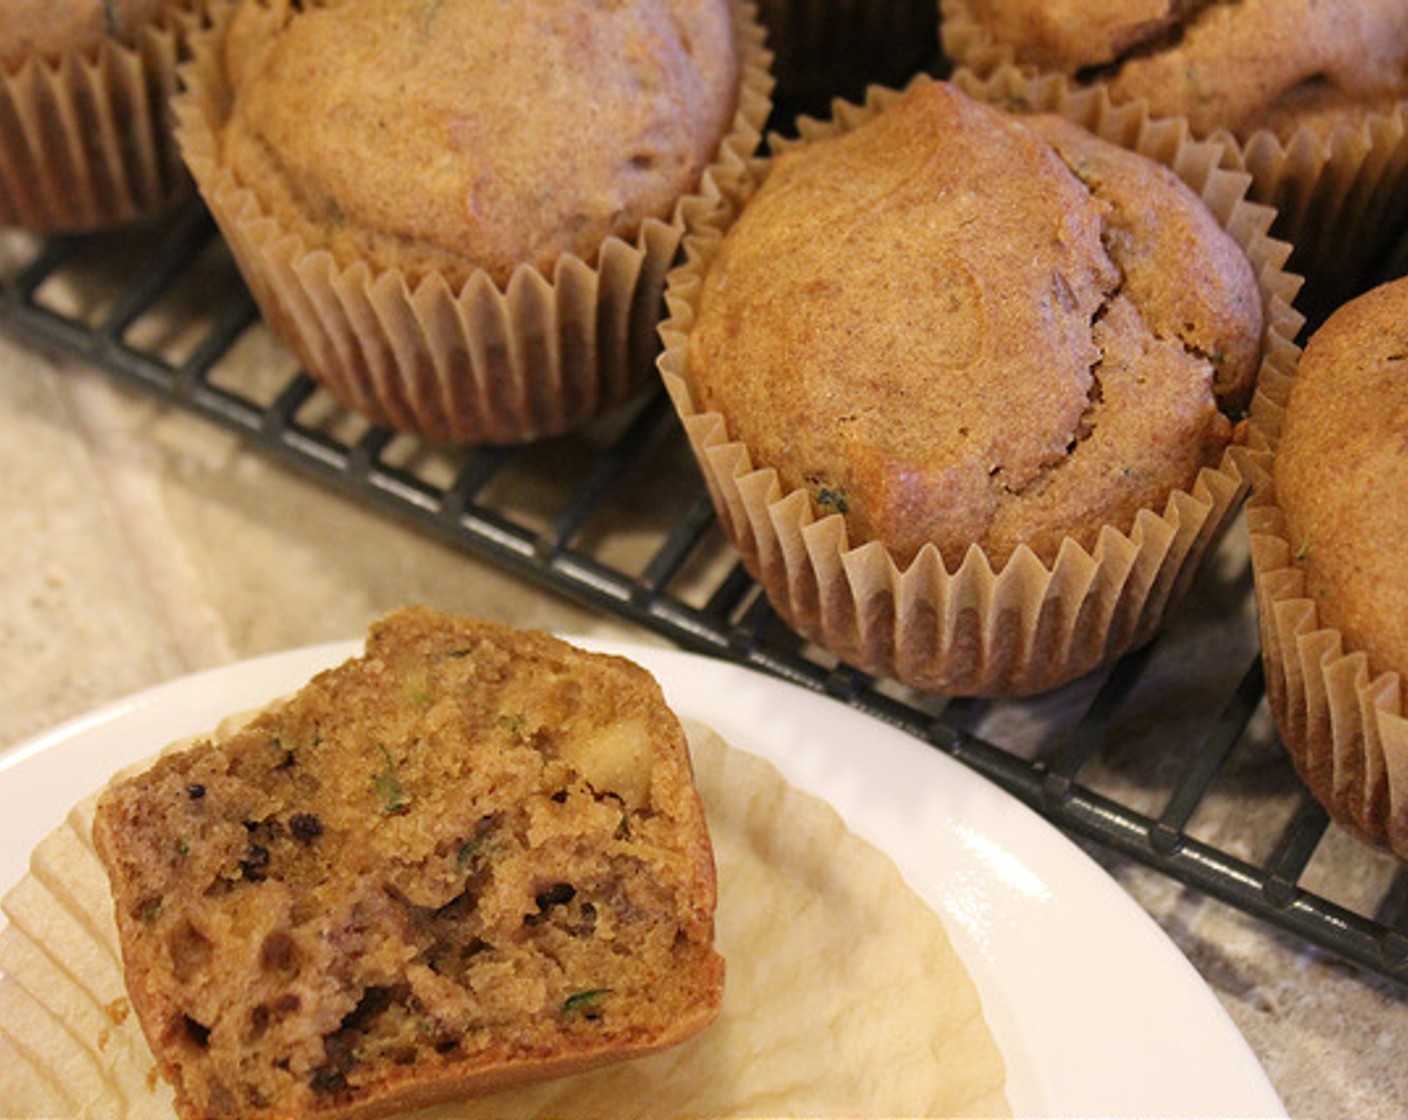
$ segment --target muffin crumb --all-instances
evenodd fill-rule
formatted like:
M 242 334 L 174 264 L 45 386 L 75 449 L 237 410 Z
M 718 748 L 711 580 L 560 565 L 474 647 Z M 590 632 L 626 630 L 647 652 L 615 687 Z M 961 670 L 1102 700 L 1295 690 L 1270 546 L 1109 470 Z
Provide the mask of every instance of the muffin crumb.
M 645 671 L 622 659 L 587 653 L 545 635 L 409 608 L 372 627 L 364 655 L 319 675 L 294 697 L 261 713 L 227 740 L 201 742 L 110 788 L 100 802 L 93 833 L 112 883 L 130 997 L 183 1116 L 378 1114 L 575 1071 L 675 1044 L 704 1027 L 720 1009 L 723 963 L 712 947 L 715 870 L 682 729 Z

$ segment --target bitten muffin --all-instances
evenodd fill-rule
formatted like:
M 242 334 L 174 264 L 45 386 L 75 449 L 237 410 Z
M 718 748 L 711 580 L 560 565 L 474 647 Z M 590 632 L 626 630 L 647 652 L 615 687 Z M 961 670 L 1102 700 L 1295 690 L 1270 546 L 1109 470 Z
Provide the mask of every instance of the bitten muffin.
M 1408 278 L 1378 287 L 1343 306 L 1310 338 L 1291 385 L 1257 403 L 1271 415 L 1284 408 L 1271 463 L 1248 510 L 1268 694 L 1285 745 L 1310 789 L 1339 821 L 1357 834 L 1408 859 L 1408 723 L 1402 707 L 1401 679 L 1408 670 L 1408 578 L 1403 569 L 1403 542 L 1408 539 L 1408 367 Z
M 343 403 L 380 423 L 455 442 L 517 442 L 561 433 L 632 394 L 649 375 L 663 274 L 678 242 L 682 202 L 740 169 L 768 112 L 766 60 L 748 10 L 730 0 L 634 0 L 606 5 L 570 0 L 473 3 L 468 0 L 346 0 L 310 5 L 255 0 L 207 43 L 186 77 L 193 94 L 182 106 L 181 144 L 272 328 Z
M 944 83 L 922 79 L 809 130 L 772 160 L 761 186 L 736 217 L 722 213 L 689 244 L 690 258 L 673 276 L 662 370 L 729 533 L 784 620 L 855 666 L 922 688 L 965 694 L 1027 693 L 1057 686 L 1149 639 L 1180 595 L 1243 486 L 1231 452 L 1237 420 L 1261 366 L 1289 325 L 1275 267 L 1286 251 L 1262 242 L 1271 214 L 1245 204 L 1236 185 L 1215 170 L 1221 151 L 1123 120 L 1095 95 L 1044 113 L 1006 115 Z M 1091 132 L 1097 121 L 1160 150 L 1180 172 Z
M 9 0 L 0 7 L 0 224 L 45 233 L 89 232 L 154 216 L 190 189 L 190 183 L 171 133 L 169 98 L 176 86 L 176 69 L 205 5 L 197 0 Z
M 1307 278 L 1300 304 L 1316 321 L 1367 283 L 1408 212 L 1408 10 L 1399 0 L 1236 0 L 1095 0 L 1089 3 L 1043 0 L 943 0 L 942 40 L 966 90 L 981 95 L 970 75 L 986 80 L 1007 66 L 1106 90 L 1114 102 L 1141 102 L 1152 116 L 1186 120 L 1195 136 L 1227 136 L 1229 165 L 1252 175 L 1249 196 L 1277 209 L 1276 236 L 1296 246 L 1289 267 Z
M 183 1117 L 375 1116 L 579 1071 L 675 1045 L 712 1022 L 722 1004 L 723 962 L 712 946 L 716 887 L 712 850 L 682 728 L 649 673 L 625 659 L 585 652 L 545 635 L 416 608 L 397 612 L 371 627 L 364 655 L 326 672 L 222 742 L 202 741 L 107 789 L 96 810 L 93 840 L 109 874 L 130 1000 Z

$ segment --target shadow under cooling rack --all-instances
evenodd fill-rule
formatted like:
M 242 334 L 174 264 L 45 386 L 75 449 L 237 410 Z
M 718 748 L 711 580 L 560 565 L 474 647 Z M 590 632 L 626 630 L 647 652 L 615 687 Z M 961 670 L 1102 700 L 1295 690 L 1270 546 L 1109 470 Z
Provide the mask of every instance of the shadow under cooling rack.
M 734 660 L 836 698 L 939 748 L 984 775 L 1090 846 L 1128 856 L 1380 976 L 1408 986 L 1408 879 L 1395 861 L 1365 849 L 1352 860 L 1364 872 L 1350 880 L 1327 869 L 1348 839 L 1306 794 L 1286 760 L 1266 711 L 1255 636 L 1250 575 L 1238 526 L 1226 535 L 1186 605 L 1158 641 L 1103 672 L 1042 697 L 1017 700 L 951 700 L 862 675 L 802 641 L 780 622 L 723 537 L 673 411 L 659 390 L 576 434 L 526 448 L 449 449 L 372 427 L 334 405 L 269 335 L 203 207 L 194 202 L 148 227 L 89 237 L 44 241 L 16 234 L 0 241 L 0 330 L 85 360 L 122 381 L 235 432 L 277 461 L 543 586 L 662 635 L 687 650 Z

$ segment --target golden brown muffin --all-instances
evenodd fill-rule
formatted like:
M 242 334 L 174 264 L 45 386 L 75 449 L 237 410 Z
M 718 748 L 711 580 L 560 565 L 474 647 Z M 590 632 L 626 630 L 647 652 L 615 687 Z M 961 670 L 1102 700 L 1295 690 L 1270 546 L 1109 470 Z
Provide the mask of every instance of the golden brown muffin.
M 772 104 L 762 29 L 743 0 L 637 0 L 608 4 L 553 0 L 347 2 L 296 6 L 285 0 L 253 0 L 199 41 L 177 107 L 182 152 L 270 327 L 341 404 L 375 423 L 450 444 L 521 443 L 566 433 L 633 397 L 652 380 L 661 292 L 691 205 L 742 188 Z
M 1324 623 L 1342 631 L 1351 647 L 1365 651 L 1375 672 L 1408 672 L 1408 573 L 1404 570 L 1402 544 L 1408 540 L 1408 367 L 1408 279 L 1382 286 L 1342 307 L 1309 340 L 1287 405 L 1274 472 L 1276 490 L 1298 563 L 1306 575 L 1306 594 L 1318 603 Z
M 1106 84 L 1115 100 L 1145 99 L 1154 115 L 1185 117 L 1200 135 L 1222 127 L 1242 138 L 1263 127 L 1285 138 L 1304 127 L 1326 134 L 1335 124 L 1389 108 L 1408 92 L 1408 8 L 1394 0 L 1340 0 L 1331 4 L 1308 0 L 1099 0 L 1092 2 L 1037 0 L 945 0 L 955 20 L 971 19 L 1018 63 Z
M 1110 102 L 1100 90 L 1069 91 L 1015 74 L 1002 103 L 1029 110 L 1008 115 L 923 77 L 903 91 L 872 88 L 864 105 L 838 104 L 832 120 L 811 122 L 797 141 L 780 141 L 759 189 L 742 209 L 719 206 L 686 241 L 686 261 L 671 274 L 660 369 L 726 532 L 777 613 L 798 633 L 862 671 L 952 695 L 1019 695 L 1056 688 L 1148 641 L 1179 602 L 1245 488 L 1232 424 L 1255 379 L 1292 361 L 1301 320 L 1288 304 L 1300 281 L 1281 270 L 1289 248 L 1265 236 L 1274 214 L 1246 201 L 1246 178 L 1222 170 L 1226 147 Z
M 716 884 L 712 852 L 683 731 L 650 674 L 625 659 L 586 652 L 546 635 L 414 608 L 394 613 L 371 628 L 364 655 L 326 672 L 226 740 L 199 742 L 110 787 L 97 806 L 93 839 L 111 880 L 128 992 L 161 1071 L 173 1083 L 181 1116 L 375 1116 L 583 1070 L 674 1045 L 707 1026 L 721 1008 L 724 963 L 712 947 Z
M 176 68 L 207 4 L 197 0 L 11 0 L 0 6 L 0 226 L 16 226 L 44 233 L 92 231 L 151 217 L 188 191 L 190 185 L 172 136 L 168 101 L 176 85 Z
M 433 270 L 460 287 L 473 269 L 484 269 L 501 285 L 524 263 L 548 273 L 565 252 L 590 261 L 608 236 L 632 240 L 646 217 L 667 218 L 680 197 L 693 191 L 733 116 L 738 94 L 738 63 L 728 0 L 635 0 L 607 5 L 566 0 L 482 4 L 456 0 L 358 0 L 297 7 L 285 2 L 246 4 L 224 46 L 234 105 L 220 137 L 224 163 L 286 227 L 296 230 L 309 247 L 328 247 L 339 260 L 400 269 L 413 285 Z
M 1402 568 L 1402 543 L 1408 536 L 1408 452 L 1408 372 L 1408 278 L 1380 286 L 1344 305 L 1311 336 L 1293 379 L 1258 396 L 1254 413 L 1274 439 L 1247 511 L 1268 695 L 1281 737 L 1306 785 L 1337 821 L 1362 838 L 1408 860 L 1408 728 L 1401 683 L 1408 666 L 1408 581 Z
M 947 84 L 925 81 L 861 129 L 784 153 L 728 234 L 706 277 L 688 353 L 702 408 L 718 411 L 758 464 L 775 467 L 784 488 L 809 491 L 819 510 L 841 512 L 853 543 L 878 539 L 904 566 L 931 542 L 952 571 L 976 543 L 999 569 L 1021 544 L 1049 564 L 1068 537 L 1089 549 L 1107 524 L 1127 532 L 1139 509 L 1156 507 L 1221 455 L 1233 428 L 1225 412 L 1245 403 L 1260 356 L 1261 300 L 1247 258 L 1193 193 L 1168 170 L 1053 116 L 1019 121 L 969 99 Z

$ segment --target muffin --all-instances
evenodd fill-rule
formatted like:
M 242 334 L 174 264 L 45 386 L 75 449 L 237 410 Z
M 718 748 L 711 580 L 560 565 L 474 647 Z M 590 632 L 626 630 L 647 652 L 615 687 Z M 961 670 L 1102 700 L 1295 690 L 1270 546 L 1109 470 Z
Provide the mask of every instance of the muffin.
M 86 233 L 154 216 L 188 191 L 191 186 L 171 133 L 169 102 L 187 38 L 197 27 L 203 5 L 195 0 L 9 0 L 0 7 L 0 225 L 47 233 Z
M 887 90 L 781 152 L 735 221 L 725 212 L 690 242 L 690 259 L 672 276 L 663 371 L 729 533 L 784 620 L 862 670 L 951 694 L 1028 693 L 1056 687 L 1149 639 L 1184 588 L 1244 486 L 1233 448 L 1234 426 L 1262 364 L 1281 355 L 1296 325 L 1284 297 L 1294 284 L 1277 270 L 1286 250 L 1263 236 L 1272 215 L 1240 199 L 1241 181 L 1217 173 L 1218 148 L 1174 142 L 1173 169 L 1201 183 L 1201 194 L 1148 155 L 1171 140 L 1156 127 L 1131 151 L 1089 130 L 1095 120 L 1114 137 L 1131 122 L 1094 97 L 1059 114 L 1006 115 L 947 84 L 921 78 L 902 93 Z
M 707 817 L 718 878 L 717 949 L 728 961 L 727 991 L 719 1018 L 682 1046 L 578 1076 L 541 1082 L 417 1114 L 483 1120 L 512 1118 L 696 1120 L 701 1117 L 999 1117 L 1013 1115 L 1006 1098 L 1007 1066 L 985 1013 L 983 997 L 949 934 L 944 910 L 914 891 L 891 858 L 854 833 L 831 805 L 793 785 L 766 759 L 732 746 L 702 723 L 685 718 L 695 780 Z M 153 1074 L 153 1056 L 126 1005 L 108 879 L 90 841 L 95 795 L 88 795 L 34 847 L 26 874 L 4 892 L 0 941 L 0 1096 L 9 1117 L 173 1117 L 171 1086 Z M 220 719 L 210 738 L 227 742 L 254 713 Z M 120 756 L 132 760 L 151 745 L 128 743 Z M 877 1078 L 874 1071 L 898 1068 L 906 1076 Z M 193 745 L 185 740 L 164 747 L 167 755 Z
M 752 10 L 732 0 L 641 0 L 605 5 L 558 0 L 481 5 L 462 0 L 357 0 L 311 5 L 250 2 L 201 41 L 177 106 L 181 149 L 270 326 L 336 399 L 378 424 L 453 443 L 520 442 L 561 434 L 633 395 L 650 378 L 663 277 L 676 250 L 688 200 L 736 188 L 768 112 L 768 72 Z
M 322 674 L 225 741 L 202 740 L 109 787 L 96 806 L 93 841 L 109 875 L 128 993 L 181 1117 L 374 1116 L 578 1072 L 677 1045 L 712 1022 L 722 1005 L 724 965 L 713 945 L 717 874 L 683 728 L 647 671 L 623 658 L 591 653 L 544 634 L 414 608 L 396 612 L 371 627 L 364 654 Z
M 957 66 L 985 78 L 1006 65 L 1106 88 L 1114 101 L 1141 101 L 1152 115 L 1187 119 L 1195 136 L 1227 135 L 1230 165 L 1253 174 L 1250 196 L 1278 210 L 1277 235 L 1297 247 L 1289 265 L 1309 280 L 1302 304 L 1323 314 L 1360 287 L 1408 212 L 1401 187 L 1408 172 L 1408 9 L 1394 0 L 1246 0 L 1236 3 L 1137 2 L 1053 3 L 1048 0 L 942 0 L 944 50 Z
M 900 85 L 920 70 L 931 67 L 938 58 L 938 9 L 934 0 L 760 0 L 759 17 L 767 31 L 779 100 L 803 104 L 821 102 L 836 96 L 858 99 L 868 84 Z
M 1408 580 L 1402 568 L 1402 542 L 1408 538 L 1408 461 L 1403 448 L 1408 414 L 1408 278 L 1378 286 L 1341 307 L 1309 339 L 1293 380 L 1268 382 L 1259 394 L 1255 415 L 1264 416 L 1271 449 L 1258 456 L 1255 491 L 1247 510 L 1268 698 L 1283 741 L 1305 783 L 1337 822 L 1362 838 L 1408 859 L 1408 719 L 1404 713 L 1401 680 L 1408 667 Z

